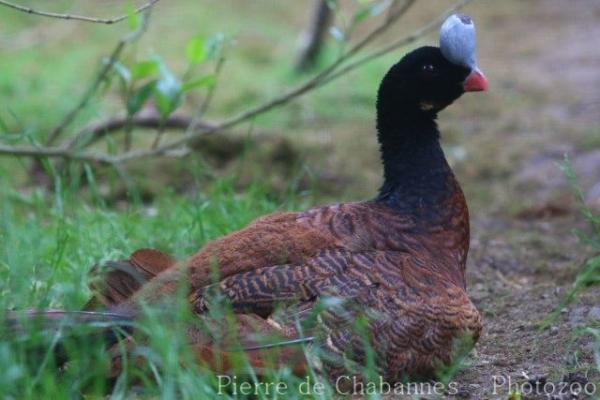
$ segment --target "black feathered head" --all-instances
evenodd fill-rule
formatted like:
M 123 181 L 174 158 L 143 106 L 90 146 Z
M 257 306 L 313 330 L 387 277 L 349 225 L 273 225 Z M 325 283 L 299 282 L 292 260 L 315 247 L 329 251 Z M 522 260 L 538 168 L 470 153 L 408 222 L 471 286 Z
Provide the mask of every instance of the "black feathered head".
M 379 119 L 394 120 L 394 114 L 400 112 L 405 116 L 435 114 L 450 104 L 466 92 L 487 90 L 487 80 L 477 65 L 475 53 L 475 29 L 472 20 L 467 16 L 455 14 L 447 18 L 440 30 L 440 48 L 428 46 L 419 48 L 407 54 L 395 65 L 389 71 L 384 78 L 379 89 L 378 104 Z

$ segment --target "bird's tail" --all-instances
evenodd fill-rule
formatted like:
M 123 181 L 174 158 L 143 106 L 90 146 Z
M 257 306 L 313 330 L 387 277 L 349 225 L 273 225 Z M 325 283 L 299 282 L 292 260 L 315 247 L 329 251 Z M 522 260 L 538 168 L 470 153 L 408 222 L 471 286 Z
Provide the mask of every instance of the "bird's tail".
M 127 260 L 111 261 L 99 266 L 95 266 L 91 272 L 90 288 L 94 297 L 84 306 L 84 310 L 92 310 L 110 308 L 126 302 L 147 282 L 166 270 L 175 265 L 175 261 L 169 256 L 157 250 L 151 249 L 141 249 L 134 252 Z
M 11 311 L 5 315 L 3 327 L 1 327 L 2 335 L 9 335 L 12 340 L 21 344 L 32 359 L 41 358 L 50 350 L 54 355 L 55 363 L 60 366 L 67 362 L 69 357 L 67 349 L 68 343 L 78 345 L 83 342 L 98 341 L 104 343 L 107 348 L 118 342 L 123 336 L 131 334 L 134 320 L 132 314 L 95 311 L 75 311 L 47 310 L 45 311 Z
M 74 311 L 52 310 L 38 311 L 31 310 L 23 312 L 13 311 L 7 313 L 6 320 L 6 327 L 17 334 L 22 332 L 27 324 L 35 325 L 39 328 L 45 330 L 53 330 L 75 326 L 87 325 L 91 327 L 103 328 L 115 326 L 125 326 L 132 321 L 131 317 L 123 313 L 106 312 L 96 311 Z
M 30 351 L 41 356 L 47 352 L 50 344 L 57 365 L 62 365 L 70 359 L 66 343 L 72 344 L 92 340 L 101 341 L 114 357 L 109 373 L 111 377 L 117 376 L 121 369 L 118 343 L 126 336 L 130 336 L 143 314 L 130 300 L 139 292 L 143 285 L 176 264 L 174 260 L 159 251 L 148 249 L 135 251 L 128 260 L 114 261 L 93 268 L 90 286 L 94 295 L 81 311 L 69 311 L 57 310 L 10 312 L 6 313 L 4 327 L 0 322 L 0 331 L 25 338 L 35 335 Z M 256 315 L 234 314 L 231 322 L 226 318 L 212 318 L 208 315 L 195 315 L 195 320 L 186 330 L 189 344 L 198 362 L 207 366 L 214 371 L 227 372 L 240 352 L 245 353 L 250 365 L 258 370 L 268 363 L 265 359 L 275 359 L 283 365 L 293 365 L 296 372 L 305 370 L 306 366 L 301 344 L 313 341 L 311 337 L 299 338 L 296 332 L 284 332 L 274 324 Z M 167 324 L 175 313 L 168 311 L 169 305 L 161 304 L 162 323 Z
M 174 261 L 168 256 L 156 250 L 148 249 L 136 250 L 127 260 L 113 261 L 93 267 L 89 286 L 93 294 L 92 299 L 79 311 L 52 310 L 34 311 L 12 311 L 5 313 L 4 324 L 0 323 L 0 332 L 22 342 L 31 341 L 26 344 L 33 353 L 46 351 L 49 345 L 48 340 L 52 340 L 53 351 L 58 364 L 65 363 L 67 356 L 64 345 L 67 341 L 80 339 L 101 341 L 109 348 L 124 336 L 132 333 L 136 312 L 123 306 L 145 283 L 173 265 Z

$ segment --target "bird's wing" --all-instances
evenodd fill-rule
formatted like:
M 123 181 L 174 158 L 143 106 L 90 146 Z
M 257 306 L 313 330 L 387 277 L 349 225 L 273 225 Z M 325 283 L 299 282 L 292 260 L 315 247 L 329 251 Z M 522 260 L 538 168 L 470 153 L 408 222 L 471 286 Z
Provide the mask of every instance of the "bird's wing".
M 393 313 L 403 311 L 394 304 L 386 303 L 399 288 L 388 286 L 394 273 L 402 275 L 409 255 L 401 253 L 388 253 L 381 251 L 353 252 L 338 249 L 324 251 L 300 264 L 287 264 L 271 266 L 232 275 L 216 284 L 204 287 L 191 294 L 190 301 L 195 312 L 201 314 L 208 312 L 214 299 L 219 299 L 220 293 L 228 300 L 236 313 L 266 317 L 271 316 L 286 341 L 314 337 L 332 353 L 345 353 L 352 347 L 355 354 L 363 350 L 365 345 L 354 323 L 362 317 L 370 316 L 369 325 L 378 326 Z M 272 346 L 272 341 L 260 344 L 253 343 L 253 347 Z M 400 282 L 401 289 L 407 286 Z
M 151 249 L 139 249 L 132 254 L 129 259 L 118 261 L 111 261 L 101 265 L 94 266 L 91 271 L 91 277 L 89 285 L 93 295 L 92 299 L 84 306 L 84 310 L 92 310 L 100 308 L 114 306 L 126 300 L 148 281 L 152 279 L 159 274 L 174 265 L 174 260 L 167 255 L 157 250 Z
M 380 368 L 389 368 L 400 373 L 410 371 L 417 373 L 430 369 L 434 360 L 448 361 L 452 341 L 463 334 L 477 336 L 480 328 L 478 314 L 461 287 L 446 281 L 443 276 L 419 267 L 422 261 L 405 252 L 376 250 L 357 252 L 342 250 L 324 251 L 300 265 L 290 264 L 271 266 L 230 276 L 217 284 L 205 287 L 193 293 L 190 299 L 196 313 L 203 314 L 210 308 L 210 298 L 223 293 L 237 313 L 247 314 L 250 319 L 265 321 L 257 315 L 269 316 L 274 322 L 267 330 L 284 338 L 278 343 L 273 335 L 261 342 L 252 342 L 250 346 L 255 349 L 279 345 L 295 345 L 300 340 L 311 339 L 316 347 L 324 351 L 324 364 L 332 374 L 342 373 L 349 360 L 363 366 L 371 348 Z M 242 332 L 240 336 L 253 337 L 251 332 Z
M 207 329 L 189 339 L 202 362 L 208 363 L 213 368 L 226 364 L 232 353 L 243 349 L 252 365 L 258 367 L 275 354 L 279 365 L 294 365 L 296 369 L 306 369 L 306 361 L 300 344 L 311 342 L 317 348 L 332 346 L 324 350 L 330 353 L 337 343 L 328 343 L 331 330 L 336 340 L 346 340 L 353 328 L 352 323 L 361 312 L 375 306 L 378 272 L 370 272 L 377 257 L 364 256 L 345 250 L 325 250 L 300 264 L 284 264 L 265 267 L 232 275 L 215 284 L 200 288 L 190 295 L 190 302 L 199 319 Z M 235 312 L 235 338 L 227 336 L 232 330 L 215 323 L 210 317 L 224 297 Z M 214 351 L 216 342 L 226 345 L 216 347 L 223 350 L 218 353 Z
M 189 260 L 173 265 L 173 261 L 161 253 L 146 250 L 136 253 L 127 262 L 114 265 L 127 267 L 127 273 L 117 267 L 109 273 L 102 293 L 110 310 L 135 316 L 137 302 L 166 304 L 170 302 L 182 278 L 189 284 L 191 306 L 208 330 L 189 328 L 190 343 L 196 350 L 197 358 L 215 367 L 237 351 L 244 350 L 250 355 L 252 365 L 259 366 L 264 363 L 263 350 L 277 348 L 283 355 L 279 360 L 284 363 L 303 356 L 299 343 L 313 341 L 335 360 L 328 366 L 332 371 L 349 359 L 361 363 L 368 355 L 369 342 L 379 358 L 379 365 L 393 365 L 404 368 L 410 365 L 431 364 L 431 354 L 420 354 L 452 336 L 452 327 L 464 312 L 466 295 L 457 288 L 455 305 L 448 309 L 449 300 L 443 295 L 456 289 L 451 285 L 442 289 L 443 278 L 423 266 L 434 260 L 422 260 L 415 256 L 419 246 L 411 233 L 413 222 L 385 212 L 372 204 L 343 204 L 315 209 L 302 213 L 280 213 L 261 218 L 246 228 L 210 243 Z M 223 293 L 235 310 L 235 328 L 229 331 L 210 315 L 211 300 Z M 223 332 L 232 332 L 236 338 L 223 338 Z M 140 288 L 142 279 L 150 280 Z M 225 347 L 213 345 L 225 341 Z M 396 355 L 390 358 L 390 346 Z
M 232 276 L 276 265 L 303 265 L 323 252 L 340 250 L 358 252 L 376 248 L 388 248 L 401 250 L 407 246 L 408 240 L 401 240 L 401 230 L 414 225 L 409 219 L 387 215 L 374 204 L 360 203 L 350 203 L 317 208 L 300 213 L 277 213 L 258 219 L 247 227 L 205 245 L 200 251 L 190 258 L 163 272 L 145 286 L 129 300 L 132 305 L 141 302 L 150 304 L 167 301 L 169 297 L 175 293 L 183 279 L 193 292 Z M 399 220 L 394 227 L 395 235 L 390 235 L 388 231 L 392 217 Z
M 218 266 L 219 278 L 223 279 L 235 274 L 246 272 L 273 265 L 290 264 L 299 265 L 325 251 L 342 249 L 347 251 L 358 252 L 381 248 L 401 251 L 407 248 L 410 237 L 407 233 L 416 225 L 411 218 L 394 215 L 389 208 L 372 203 L 349 203 L 316 208 L 300 213 L 285 213 L 270 215 L 260 219 L 246 228 L 208 244 L 186 263 L 193 288 L 199 288 L 211 282 L 211 267 Z
M 428 341 L 440 341 L 454 332 L 435 322 L 438 316 L 450 315 L 450 324 L 464 302 L 462 293 L 456 309 L 435 309 L 448 305 L 447 299 L 440 299 L 450 290 L 443 286 L 445 278 L 425 266 L 437 260 L 419 258 L 423 245 L 414 233 L 415 224 L 408 218 L 398 216 L 375 204 L 340 204 L 299 213 L 280 213 L 261 218 L 246 228 L 210 243 L 190 259 L 160 273 L 122 305 L 124 311 L 138 302 L 167 304 L 183 279 L 187 282 L 191 291 L 190 302 L 200 320 L 208 320 L 212 293 L 224 294 L 244 323 L 236 331 L 243 340 L 242 346 L 253 349 L 284 343 L 294 343 L 313 337 L 332 354 L 360 361 L 365 357 L 365 336 L 355 322 L 365 319 L 366 336 L 385 360 L 388 346 L 393 346 L 401 355 L 390 361 L 399 364 L 401 359 L 414 360 L 416 348 L 428 349 Z M 213 337 L 202 332 L 190 341 L 199 344 L 199 355 L 210 350 Z M 256 342 L 254 337 L 269 337 L 266 343 Z M 324 298 L 341 300 L 319 305 Z M 309 324 L 299 331 L 297 322 Z

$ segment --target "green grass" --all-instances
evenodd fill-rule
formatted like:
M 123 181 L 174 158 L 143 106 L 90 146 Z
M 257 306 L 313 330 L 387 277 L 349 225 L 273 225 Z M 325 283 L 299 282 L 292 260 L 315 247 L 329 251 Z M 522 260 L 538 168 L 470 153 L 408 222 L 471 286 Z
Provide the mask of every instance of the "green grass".
M 591 248 L 593 254 L 600 254 L 600 215 L 595 214 L 586 204 L 585 196 L 577 177 L 567 158 L 560 167 L 569 181 L 572 187 L 579 204 L 579 209 L 581 216 L 588 226 L 587 231 L 577 231 L 575 232 L 583 246 Z M 594 255 L 583 263 L 578 274 L 572 290 L 567 296 L 566 302 L 573 301 L 577 294 L 584 290 L 588 287 L 600 284 L 600 255 Z
M 38 190 L 26 195 L 12 190 L 3 191 L 0 197 L 0 282 L 0 309 L 9 310 L 60 308 L 70 310 L 79 310 L 91 295 L 87 287 L 87 273 L 92 265 L 111 259 L 122 259 L 138 247 L 155 247 L 180 258 L 191 255 L 205 242 L 242 227 L 258 216 L 278 210 L 298 207 L 300 199 L 294 196 L 286 196 L 286 203 L 271 200 L 266 192 L 255 184 L 242 194 L 233 192 L 231 181 L 218 181 L 209 192 L 188 198 L 165 192 L 150 206 L 133 203 L 121 212 L 103 205 L 101 200 L 82 202 L 75 190 L 61 183 L 53 195 Z M 77 361 L 62 374 L 58 373 L 51 357 L 47 363 L 34 363 L 26 357 L 31 347 L 42 346 L 37 355 L 44 354 L 52 344 L 36 336 L 34 328 L 23 336 L 11 337 L 5 333 L 0 341 L 1 367 L 6 372 L 0 379 L 3 398 L 72 398 L 81 390 L 100 395 L 106 388 L 102 372 L 107 360 L 101 343 L 78 344 L 72 355 Z M 150 363 L 156 369 L 154 379 L 143 382 L 143 393 L 164 398 L 204 398 L 212 389 L 215 376 L 199 370 L 191 360 L 191 352 L 184 350 L 183 330 L 173 329 L 173 325 L 153 322 L 150 317 L 151 332 L 147 350 Z M 114 394 L 128 392 L 126 381 L 142 375 L 139 368 L 130 367 L 120 379 Z M 289 371 L 281 371 L 288 380 Z M 27 335 L 34 336 L 25 341 Z
M 82 202 L 78 185 L 57 178 L 53 194 L 39 190 L 27 194 L 9 189 L 0 194 L 0 310 L 54 309 L 77 310 L 89 299 L 88 272 L 94 264 L 125 258 L 134 250 L 141 247 L 155 247 L 181 259 L 192 254 L 207 241 L 242 227 L 257 217 L 275 211 L 306 207 L 306 198 L 288 192 L 283 200 L 276 200 L 258 184 L 253 184 L 241 194 L 234 191 L 232 180 L 217 180 L 206 193 L 185 197 L 166 191 L 150 205 L 136 202 L 134 194 L 123 211 L 108 207 L 101 196 Z M 289 367 L 263 369 L 260 381 L 242 353 L 233 356 L 234 370 L 228 374 L 237 380 L 237 390 L 231 385 L 219 386 L 219 377 L 207 367 L 196 363 L 193 350 L 189 348 L 185 328 L 190 325 L 204 327 L 186 306 L 188 297 L 182 293 L 169 304 L 170 308 L 147 309 L 145 315 L 135 323 L 137 343 L 134 357 L 143 359 L 143 364 L 137 364 L 130 357 L 115 382 L 109 383 L 106 376 L 109 357 L 103 343 L 93 335 L 94 329 L 87 326 L 65 327 L 61 329 L 43 329 L 33 321 L 25 321 L 18 332 L 4 327 L 0 327 L 0 367 L 4 372 L 0 378 L 3 398 L 28 399 L 48 398 L 57 399 L 77 398 L 84 394 L 89 399 L 109 394 L 115 398 L 155 397 L 167 399 L 228 398 L 331 398 L 334 388 L 326 381 L 318 392 L 306 389 L 307 378 L 314 386 L 318 378 L 313 373 L 304 378 L 294 376 Z M 227 321 L 232 314 L 225 304 L 217 303 L 209 311 L 209 321 Z M 57 369 L 54 350 L 59 342 L 71 359 L 64 370 Z M 371 354 L 364 373 L 368 377 L 375 377 L 372 351 L 366 341 L 367 354 Z M 286 387 L 284 395 L 279 395 L 259 382 L 274 382 Z M 240 386 L 245 381 L 252 383 L 252 394 L 244 395 Z M 0 169 L 2 180 L 10 181 L 7 171 Z
M 147 165 L 132 167 L 137 189 L 160 178 L 164 184 L 154 184 L 151 203 L 142 202 L 134 193 L 122 198 L 121 184 L 113 172 L 71 168 L 59 175 L 51 174 L 50 190 L 28 185 L 29 162 L 3 157 L 0 161 L 0 310 L 56 309 L 77 310 L 89 299 L 88 272 L 93 265 L 126 257 L 137 248 L 157 248 L 180 259 L 193 254 L 206 242 L 240 228 L 259 216 L 278 210 L 305 208 L 315 199 L 297 187 L 293 171 L 291 181 L 275 192 L 256 178 L 265 174 L 264 169 L 247 162 L 244 155 L 227 178 L 218 178 L 200 161 L 173 161 L 166 174 L 149 170 Z M 22 332 L 4 331 L 0 337 L 1 398 L 79 398 L 83 392 L 91 399 L 108 393 L 115 397 L 212 398 L 219 394 L 216 375 L 195 363 L 181 327 L 191 318 L 186 307 L 176 307 L 169 324 L 151 310 L 137 327 L 144 338 L 139 350 L 145 359 L 144 367 L 128 364 L 112 388 L 107 384 L 105 372 L 109 359 L 102 343 L 93 339 L 83 340 L 84 332 L 74 335 L 78 340 L 65 339 L 65 346 L 72 360 L 64 371 L 57 371 L 53 350 L 58 333 L 27 324 Z M 106 26 L 46 20 L 3 9 L 0 17 L 9 47 L 0 78 L 0 126 L 3 142 L 24 145 L 44 141 L 48 133 L 78 101 L 106 56 L 127 31 L 127 26 Z M 231 8 L 214 1 L 203 10 L 195 1 L 181 1 L 176 7 L 159 6 L 143 39 L 126 51 L 125 60 L 146 59 L 158 53 L 178 76 L 186 70 L 185 47 L 189 39 L 198 35 L 208 37 L 218 32 L 239 43 L 228 51 L 224 74 L 210 115 L 215 118 L 228 116 L 281 93 L 283 89 L 304 80 L 291 72 L 295 46 L 273 46 L 273 36 L 283 43 L 294 43 L 303 21 L 299 20 L 298 29 L 289 26 L 290 15 L 299 15 L 300 6 L 256 4 L 245 10 L 256 17 L 252 26 L 247 23 L 247 13 L 231 13 Z M 251 129 L 302 132 L 306 114 L 323 121 L 340 118 L 336 108 L 325 107 L 342 94 L 353 111 L 344 118 L 348 123 L 372 116 L 373 95 L 383 64 L 371 64 L 366 73 L 349 75 L 353 85 L 340 81 L 280 113 L 270 113 L 254 121 Z M 122 105 L 115 89 L 93 99 L 66 134 L 72 134 L 91 121 L 121 113 Z M 168 183 L 169 176 L 185 173 L 193 177 L 197 193 L 182 195 Z M 292 389 L 302 382 L 287 369 L 266 371 L 265 381 L 283 382 Z M 257 378 L 242 356 L 237 359 L 240 380 Z M 201 98 L 191 95 L 182 111 L 189 112 L 196 107 Z M 238 181 L 242 170 L 253 171 L 253 179 L 244 178 L 242 193 Z M 78 13 L 96 15 L 105 10 L 84 6 Z M 323 61 L 330 61 L 337 51 L 334 44 L 327 51 Z M 330 398 L 332 389 L 327 385 L 322 394 L 308 397 Z M 70 12 L 71 1 L 52 5 L 55 12 L 64 4 Z M 32 2 L 34 8 L 46 9 L 46 2 Z M 215 310 L 217 320 L 226 318 L 227 313 Z M 258 398 L 274 398 L 263 390 Z M 300 397 L 298 390 L 290 389 L 290 395 Z M 108 9 L 108 14 L 118 14 L 121 10 Z M 286 14 L 286 18 L 272 18 L 278 14 Z
M 578 295 L 589 289 L 600 285 L 600 215 L 594 213 L 585 203 L 585 198 L 576 176 L 569 163 L 566 160 L 562 167 L 565 174 L 571 183 L 578 199 L 581 205 L 580 211 L 583 218 L 588 223 L 588 229 L 585 231 L 580 231 L 576 232 L 580 240 L 582 247 L 591 248 L 594 255 L 589 258 L 582 264 L 578 273 L 572 289 L 567 294 L 563 302 L 565 304 L 569 304 L 576 301 Z M 578 336 L 591 335 L 595 338 L 594 354 L 596 367 L 596 372 L 600 370 L 600 324 L 596 321 L 591 323 L 588 327 L 578 334 Z
M 298 206 L 293 197 L 288 197 L 285 204 L 271 200 L 269 195 L 257 185 L 251 186 L 242 194 L 234 192 L 231 181 L 218 181 L 209 192 L 189 198 L 166 192 L 149 205 L 135 203 L 128 205 L 126 210 L 120 211 L 102 205 L 102 200 L 86 202 L 80 200 L 79 194 L 67 188 L 51 194 L 39 190 L 26 195 L 9 189 L 2 194 L 0 210 L 2 217 L 0 222 L 3 293 L 23 293 L 19 300 L 4 304 L 10 308 L 61 306 L 75 307 L 81 304 L 87 294 L 81 287 L 88 269 L 92 264 L 109 259 L 122 258 L 139 247 L 156 247 L 179 257 L 191 254 L 207 241 L 242 227 L 258 216 L 283 208 Z
M 600 285 L 600 216 L 592 211 L 586 204 L 584 193 L 577 177 L 567 157 L 560 167 L 570 183 L 575 196 L 579 204 L 579 210 L 581 217 L 587 224 L 587 229 L 574 231 L 579 239 L 581 247 L 587 249 L 593 255 L 581 263 L 572 286 L 563 297 L 553 313 L 546 317 L 540 326 L 540 330 L 546 329 L 557 320 L 563 309 L 577 302 L 584 292 Z M 573 335 L 573 342 L 584 335 L 591 335 L 595 341 L 594 351 L 596 370 L 600 372 L 600 325 L 592 320 L 589 325 L 577 330 Z
M 30 185 L 28 161 L 0 158 L 0 310 L 16 310 L 58 308 L 77 311 L 89 299 L 88 272 L 94 264 L 125 258 L 137 248 L 158 248 L 180 259 L 195 253 L 204 243 L 242 227 L 255 218 L 274 211 L 307 208 L 323 195 L 297 182 L 312 171 L 297 165 L 285 167 L 293 170 L 282 178 L 286 184 L 270 185 L 265 182 L 275 167 L 254 154 L 243 153 L 224 178 L 197 159 L 150 161 L 132 165 L 129 170 L 140 192 L 151 186 L 152 196 L 122 195 L 122 185 L 113 172 L 70 169 L 70 174 L 53 175 L 49 189 Z M 4 331 L 0 339 L 0 392 L 2 398 L 61 399 L 82 397 L 97 398 L 108 392 L 116 398 L 128 397 L 181 398 L 191 399 L 214 398 L 218 388 L 218 377 L 194 362 L 180 327 L 191 318 L 185 307 L 178 307 L 167 324 L 153 311 L 137 326 L 146 338 L 141 349 L 147 366 L 128 365 L 111 389 L 103 373 L 109 360 L 102 344 L 94 340 L 67 342 L 67 350 L 74 360 L 65 371 L 57 371 L 52 355 L 55 336 L 40 334 L 35 326 L 19 335 Z M 175 73 L 181 75 L 186 68 L 185 47 L 189 39 L 198 35 L 205 37 L 221 32 L 237 43 L 228 52 L 222 80 L 208 117 L 218 121 L 275 96 L 306 78 L 292 73 L 296 39 L 304 23 L 305 4 L 301 2 L 232 2 L 181 0 L 176 7 L 161 1 L 145 36 L 126 52 L 126 59 L 146 59 L 158 53 Z M 5 51 L 0 78 L 0 135 L 3 142 L 23 145 L 42 141 L 68 110 L 74 106 L 119 38 L 128 32 L 125 25 L 110 26 L 54 21 L 2 9 L 0 24 L 12 46 Z M 239 128 L 238 135 L 256 132 L 276 133 L 299 142 L 314 137 L 322 155 L 331 149 L 322 146 L 321 127 L 337 130 L 339 142 L 353 151 L 350 158 L 341 152 L 339 157 L 357 161 L 352 170 L 361 173 L 366 156 L 363 143 L 355 138 L 369 137 L 373 144 L 374 100 L 379 79 L 403 51 L 399 50 L 350 74 L 276 112 L 268 113 Z M 93 99 L 66 134 L 72 134 L 89 122 L 122 113 L 122 104 L 115 89 Z M 304 381 L 291 375 L 290 369 L 269 369 L 265 381 L 284 382 L 290 389 L 283 398 L 330 398 L 334 389 L 326 384 L 322 394 L 303 395 L 295 388 Z M 118 15 L 122 10 L 70 1 L 52 4 L 52 10 L 60 12 L 66 10 L 93 15 Z M 238 372 L 250 380 L 257 378 L 240 355 Z M 328 45 L 322 60 L 325 65 L 339 53 L 337 44 Z M 202 98 L 190 95 L 182 110 L 190 113 Z M 181 175 L 189 175 L 194 181 L 182 190 L 175 183 Z M 46 9 L 47 1 L 27 2 L 35 8 Z M 251 398 L 277 398 L 263 391 Z M 228 312 L 216 310 L 214 316 L 223 319 Z M 379 169 L 378 153 L 373 146 L 374 161 Z M 366 376 L 374 376 L 373 367 L 367 365 Z M 401 27 L 393 35 L 409 32 Z M 336 201 L 345 195 L 336 193 Z

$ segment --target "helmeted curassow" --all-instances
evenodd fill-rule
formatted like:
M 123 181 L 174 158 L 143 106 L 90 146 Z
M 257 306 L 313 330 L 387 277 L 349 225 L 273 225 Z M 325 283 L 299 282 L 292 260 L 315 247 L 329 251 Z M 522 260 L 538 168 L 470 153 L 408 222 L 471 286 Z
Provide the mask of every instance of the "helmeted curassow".
M 103 318 L 114 322 L 135 320 L 141 314 L 141 304 L 165 308 L 172 302 L 182 280 L 187 284 L 189 305 L 196 318 L 214 326 L 213 335 L 191 326 L 187 331 L 189 342 L 198 359 L 223 372 L 227 370 L 229 354 L 244 350 L 253 366 L 259 368 L 264 365 L 265 352 L 272 351 L 278 364 L 289 365 L 297 374 L 305 371 L 307 361 L 298 343 L 309 342 L 325 354 L 321 367 L 331 377 L 347 372 L 348 361 L 359 364 L 365 362 L 367 342 L 372 346 L 376 367 L 386 380 L 395 381 L 407 376 L 430 376 L 436 367 L 451 362 L 453 342 L 464 335 L 477 340 L 481 330 L 480 315 L 466 294 L 465 268 L 469 244 L 469 216 L 463 192 L 444 156 L 436 123 L 437 114 L 466 92 L 487 90 L 487 80 L 476 64 L 474 25 L 468 16 L 453 15 L 441 26 L 440 47 L 421 47 L 407 54 L 387 72 L 380 85 L 377 98 L 377 129 L 385 180 L 376 198 L 368 201 L 319 207 L 300 212 L 275 213 L 258 219 L 245 228 L 207 244 L 189 259 L 177 262 L 157 250 L 139 249 L 128 260 L 106 263 L 104 279 L 93 284 L 95 296 L 80 316 L 82 322 Z M 209 321 L 211 299 L 216 292 L 230 303 L 237 323 L 235 331 L 219 332 L 219 321 Z M 307 322 L 307 317 L 323 299 L 339 299 L 333 306 L 323 308 L 317 317 Z M 110 374 L 117 375 L 121 367 L 118 345 L 112 344 L 115 356 Z M 364 319 L 364 332 L 358 332 L 352 321 Z M 61 312 L 46 314 L 46 318 L 60 318 Z M 221 346 L 213 346 L 217 338 Z M 232 348 L 226 348 L 231 338 Z

